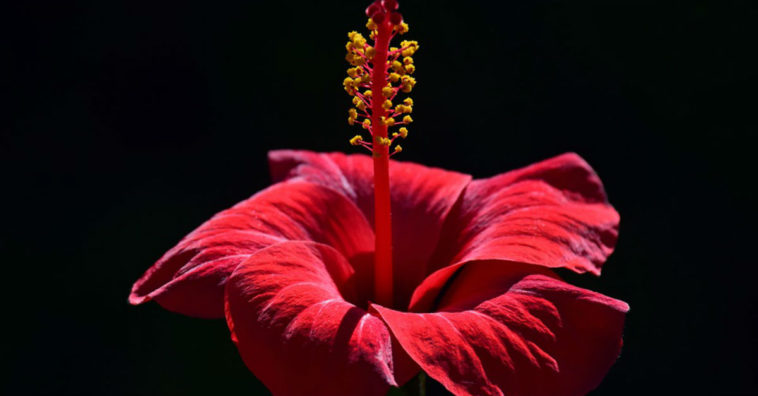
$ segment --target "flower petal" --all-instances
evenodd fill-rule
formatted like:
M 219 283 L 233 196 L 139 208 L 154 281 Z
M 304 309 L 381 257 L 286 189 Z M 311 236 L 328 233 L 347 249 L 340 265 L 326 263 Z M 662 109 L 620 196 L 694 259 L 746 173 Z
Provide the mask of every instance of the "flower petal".
M 406 162 L 390 161 L 390 171 L 393 241 L 393 263 L 395 278 L 395 306 L 406 308 L 413 290 L 428 273 L 427 268 L 431 255 L 438 243 L 443 222 L 463 190 L 470 182 L 471 176 Z M 275 181 L 298 177 L 326 186 L 340 192 L 353 200 L 373 225 L 374 208 L 373 187 L 373 160 L 366 155 L 345 155 L 341 153 L 330 153 L 326 154 L 303 151 L 282 150 L 269 152 L 269 159 L 272 176 Z
M 456 395 L 534 395 L 538 396 L 583 395 L 596 387 L 619 354 L 624 317 L 629 308 L 625 303 L 560 281 L 546 269 L 530 265 L 489 262 L 467 263 L 441 299 L 439 313 L 405 313 L 373 305 L 407 353 L 431 376 Z
M 444 227 L 439 249 L 434 256 L 435 270 L 448 264 L 476 260 L 505 260 L 554 267 L 564 267 L 580 273 L 588 271 L 599 276 L 603 263 L 613 250 L 617 239 L 619 215 L 607 202 L 601 182 L 590 166 L 577 155 L 569 153 L 521 169 L 471 183 L 463 193 L 461 203 L 450 215 Z
M 354 285 L 344 281 L 352 275 L 353 269 L 341 254 L 334 249 L 322 244 L 298 242 L 284 242 L 259 251 L 237 267 L 226 285 L 225 314 L 232 336 L 246 365 L 275 395 L 384 395 L 391 385 L 396 385 L 393 363 L 392 339 L 387 328 L 381 320 L 344 300 L 355 293 Z
M 154 299 L 166 309 L 192 316 L 210 318 L 223 317 L 223 286 L 233 269 L 259 249 L 287 240 L 317 241 L 333 246 L 348 259 L 370 253 L 373 249 L 373 231 L 355 205 L 342 195 L 327 188 L 300 180 L 277 184 L 236 205 L 232 208 L 219 213 L 187 236 L 159 260 L 134 284 L 129 300 L 134 305 Z

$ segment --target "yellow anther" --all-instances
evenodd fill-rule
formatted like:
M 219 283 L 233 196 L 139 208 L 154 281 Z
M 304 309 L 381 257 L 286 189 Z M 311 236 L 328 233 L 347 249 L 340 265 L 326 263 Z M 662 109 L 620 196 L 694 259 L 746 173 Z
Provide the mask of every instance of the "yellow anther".
M 394 153 L 398 153 L 403 151 L 401 150 L 403 150 L 401 145 L 396 145 L 394 149 Z
M 408 64 L 404 66 L 406 73 L 410 74 L 414 73 L 415 70 L 415 66 L 412 64 Z
M 354 146 L 360 145 L 362 141 L 362 136 L 360 135 L 355 135 L 354 137 L 349 140 L 350 144 Z
M 352 86 L 353 80 L 351 77 L 346 77 L 343 81 L 343 85 L 346 86 Z
M 403 122 L 407 124 L 412 123 L 413 121 L 412 117 L 408 115 L 407 115 L 403 117 Z
M 365 83 L 369 82 L 371 77 L 370 76 L 369 74 L 364 74 L 361 76 L 361 80 L 364 84 Z
M 371 59 L 373 59 L 376 52 L 374 47 L 368 47 L 366 50 L 366 56 Z
M 372 92 L 371 90 L 367 90 L 364 92 L 364 96 L 369 97 L 371 97 L 373 93 Z
M 365 119 L 362 124 L 362 127 L 365 129 L 369 129 L 371 125 L 371 123 L 370 119 Z
M 395 26 L 395 30 L 400 34 L 404 34 L 408 32 L 409 30 L 409 26 L 407 23 L 403 22 L 399 23 L 401 24 Z
M 366 28 L 369 30 L 376 30 L 377 28 L 377 26 L 373 19 L 369 18 L 366 24 Z
M 400 135 L 396 132 L 392 134 L 393 138 L 395 138 L 399 136 Z
M 369 35 L 370 39 L 375 40 L 377 33 L 377 31 L 376 30 L 372 30 Z
M 401 73 L 404 71 L 402 63 L 396 60 L 392 62 L 391 66 L 393 70 L 397 73 Z
M 345 47 L 348 52 L 352 51 L 353 47 L 352 42 L 350 41 L 348 41 L 345 46 Z
M 365 102 L 359 97 L 358 96 L 354 96 L 352 100 L 352 102 L 357 108 L 361 110 L 365 110 L 366 106 Z
M 395 92 L 393 88 L 390 86 L 386 86 L 382 89 L 382 93 L 384 97 L 389 98 L 393 96 Z
M 387 126 L 393 126 L 395 124 L 396 120 L 393 118 L 391 117 L 384 120 L 384 124 Z
M 390 47 L 389 50 L 389 52 L 393 52 L 398 50 L 398 48 L 396 47 Z
M 416 41 L 409 41 L 405 40 L 400 43 L 401 47 L 405 49 L 401 52 L 402 56 L 412 56 L 419 48 L 418 42 Z
M 353 126 L 355 122 L 355 118 L 349 117 L 348 120 L 348 124 L 351 126 Z
M 391 140 L 385 137 L 380 137 L 379 140 L 379 142 L 381 145 L 388 146 L 391 144 Z
M 414 102 L 413 102 L 412 98 L 408 97 L 409 98 L 405 98 L 403 102 L 407 105 L 409 106 L 413 106 Z
M 390 109 L 392 107 L 393 103 L 389 100 L 385 100 L 382 105 L 382 107 L 386 110 Z
M 366 43 L 366 41 L 364 37 L 359 33 L 356 33 L 350 38 L 351 40 L 354 48 L 358 49 L 362 49 Z
M 354 108 L 350 108 L 349 111 L 349 116 L 352 118 L 357 118 L 358 114 L 356 109 Z
M 404 93 L 408 93 L 411 92 L 412 88 L 415 86 L 416 82 L 414 78 L 406 75 L 401 78 L 401 84 L 402 88 L 401 88 Z
M 396 112 L 401 113 L 410 113 L 412 112 L 412 108 L 409 106 L 398 104 L 395 109 Z
M 401 47 L 418 47 L 418 42 L 414 40 L 402 40 L 400 44 Z
M 347 37 L 351 40 L 349 41 L 353 41 L 354 37 L 359 33 L 355 31 L 351 31 L 347 33 Z
M 351 53 L 348 53 L 345 57 L 346 61 L 352 65 L 355 66 L 360 66 L 364 64 L 365 63 L 362 57 L 355 55 Z
M 408 129 L 405 127 L 401 127 L 399 130 L 399 134 L 402 138 L 406 138 L 408 135 Z
M 349 77 L 355 78 L 359 76 L 358 68 L 352 67 L 354 68 L 351 68 L 347 69 L 347 73 Z
M 409 64 L 413 64 L 414 62 L 413 58 L 410 56 L 405 56 L 403 59 L 403 63 L 407 65 Z
M 394 73 L 390 73 L 389 78 L 392 83 L 397 82 L 400 78 L 401 77 L 400 74 L 396 73 L 392 72 Z

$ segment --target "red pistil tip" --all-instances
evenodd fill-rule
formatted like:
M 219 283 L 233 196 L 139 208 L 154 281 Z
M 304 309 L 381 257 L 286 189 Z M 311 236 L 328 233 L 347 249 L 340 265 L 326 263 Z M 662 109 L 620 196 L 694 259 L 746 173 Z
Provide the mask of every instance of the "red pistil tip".
M 366 24 L 369 34 L 368 41 L 362 34 L 355 31 L 348 32 L 347 53 L 345 58 L 351 67 L 347 69 L 347 76 L 343 81 L 343 86 L 346 92 L 353 97 L 352 102 L 355 107 L 349 110 L 348 124 L 352 126 L 357 125 L 371 132 L 372 138 L 369 142 L 354 138 L 350 140 L 350 144 L 364 146 L 377 156 L 378 152 L 391 155 L 401 152 L 402 148 L 389 151 L 389 147 L 396 138 L 406 138 L 408 129 L 402 127 L 406 132 L 387 133 L 388 127 L 409 124 L 412 120 L 408 115 L 398 122 L 395 118 L 412 112 L 413 100 L 407 96 L 400 104 L 393 104 L 399 93 L 410 93 L 417 82 L 411 75 L 416 71 L 412 55 L 420 48 L 417 41 L 402 40 L 398 47 L 390 47 L 389 43 L 397 34 L 405 34 L 409 29 L 408 23 L 403 22 L 402 15 L 396 11 L 399 7 L 397 0 L 376 0 L 366 8 L 366 13 L 369 18 Z M 375 138 L 387 138 L 388 134 L 392 136 L 388 145 L 381 144 L 374 147 L 374 142 L 383 141 Z

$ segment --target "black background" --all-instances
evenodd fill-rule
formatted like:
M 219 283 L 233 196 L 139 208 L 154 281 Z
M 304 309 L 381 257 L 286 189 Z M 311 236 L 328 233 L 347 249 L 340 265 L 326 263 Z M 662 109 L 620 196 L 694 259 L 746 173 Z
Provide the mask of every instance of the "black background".
M 18 1 L 2 14 L 2 128 L 0 151 L 3 192 L 2 249 L 4 307 L 2 389 L 4 394 L 266 394 L 238 357 L 223 321 L 196 320 L 168 312 L 153 303 L 133 308 L 125 302 L 132 283 L 168 248 L 214 213 L 267 186 L 266 151 L 281 148 L 354 152 L 346 141 L 358 131 L 345 123 L 349 98 L 342 90 L 345 32 L 364 27 L 363 2 L 261 2 L 249 0 L 217 2 L 155 1 Z M 756 276 L 756 87 L 756 8 L 753 1 L 419 1 L 407 0 L 400 7 L 412 30 L 406 37 L 419 40 L 413 128 L 399 158 L 485 177 L 568 151 L 578 152 L 598 171 L 622 219 L 619 244 L 600 278 L 570 275 L 568 280 L 630 303 L 622 355 L 594 395 L 687 394 L 758 394 L 758 318 Z

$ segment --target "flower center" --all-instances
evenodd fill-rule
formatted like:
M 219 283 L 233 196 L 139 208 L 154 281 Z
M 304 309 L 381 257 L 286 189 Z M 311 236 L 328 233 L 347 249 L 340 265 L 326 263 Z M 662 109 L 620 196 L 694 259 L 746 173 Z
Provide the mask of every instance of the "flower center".
M 370 32 L 369 37 L 373 44 L 369 44 L 362 34 L 352 31 L 348 35 L 346 60 L 353 66 L 347 70 L 348 77 L 342 82 L 347 93 L 352 96 L 355 107 L 349 110 L 348 122 L 351 126 L 357 123 L 372 136 L 368 142 L 359 134 L 350 139 L 351 145 L 362 146 L 371 151 L 374 162 L 374 220 L 375 224 L 374 295 L 376 302 L 389 307 L 393 305 L 392 249 L 389 170 L 389 157 L 403 151 L 398 143 L 390 153 L 390 148 L 398 138 L 405 139 L 408 134 L 407 125 L 413 121 L 411 116 L 413 100 L 409 97 L 397 104 L 393 104 L 399 92 L 410 93 L 417 82 L 410 76 L 415 70 L 412 56 L 419 47 L 417 41 L 402 41 L 399 47 L 390 47 L 391 40 L 398 34 L 405 34 L 409 28 L 397 10 L 399 6 L 396 0 L 376 0 L 366 10 L 369 19 L 366 25 Z M 389 135 L 389 127 L 400 127 L 397 131 Z

